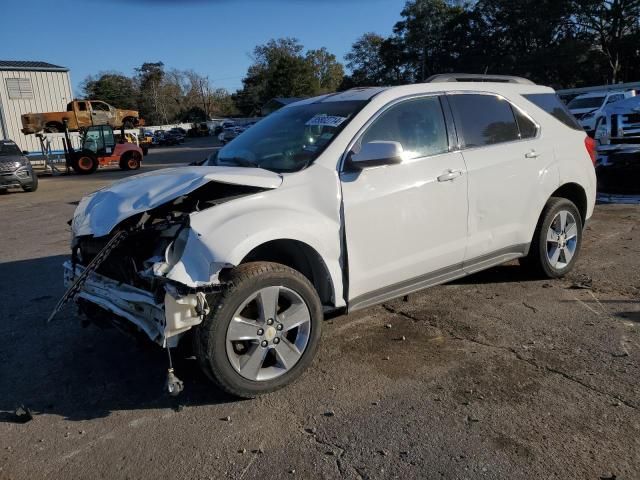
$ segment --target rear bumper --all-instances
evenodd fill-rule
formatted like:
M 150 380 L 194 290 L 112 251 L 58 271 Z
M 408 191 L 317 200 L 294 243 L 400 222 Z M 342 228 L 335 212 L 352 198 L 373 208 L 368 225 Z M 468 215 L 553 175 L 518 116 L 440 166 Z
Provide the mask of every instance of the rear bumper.
M 146 335 L 150 340 L 159 345 L 172 347 L 176 345 L 180 336 L 194 326 L 202 322 L 203 316 L 206 311 L 206 302 L 202 294 L 195 294 L 180 297 L 168 291 L 164 292 L 164 299 L 160 301 L 152 293 L 127 284 L 115 281 L 97 273 L 92 272 L 75 298 L 87 301 L 128 322 Z M 80 274 L 84 271 L 84 267 L 76 264 L 74 270 L 71 261 L 63 263 L 65 287 L 69 288 Z

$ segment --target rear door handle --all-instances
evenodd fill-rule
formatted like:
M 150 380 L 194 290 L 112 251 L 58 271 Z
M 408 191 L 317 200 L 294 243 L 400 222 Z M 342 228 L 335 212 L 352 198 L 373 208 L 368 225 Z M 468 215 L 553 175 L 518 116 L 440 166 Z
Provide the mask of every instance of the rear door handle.
M 445 173 L 437 178 L 438 182 L 441 182 L 452 181 L 457 178 L 463 175 L 463 172 L 460 170 L 452 170 L 450 169 Z
M 531 151 L 525 154 L 525 158 L 532 159 L 538 158 L 540 155 L 539 153 L 534 150 L 531 150 Z

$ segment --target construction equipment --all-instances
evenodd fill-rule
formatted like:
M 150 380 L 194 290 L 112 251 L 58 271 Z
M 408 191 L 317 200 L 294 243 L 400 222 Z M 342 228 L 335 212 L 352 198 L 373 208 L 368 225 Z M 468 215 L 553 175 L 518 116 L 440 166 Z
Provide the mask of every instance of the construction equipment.
M 108 125 L 98 125 L 87 128 L 83 136 L 82 146 L 80 152 L 74 152 L 69 142 L 68 162 L 73 170 L 79 174 L 90 174 L 96 171 L 99 167 L 118 166 L 123 170 L 136 170 L 140 168 L 143 156 L 143 151 L 137 144 L 125 142 L 125 129 L 121 128 L 120 141 L 117 141 L 112 127 Z

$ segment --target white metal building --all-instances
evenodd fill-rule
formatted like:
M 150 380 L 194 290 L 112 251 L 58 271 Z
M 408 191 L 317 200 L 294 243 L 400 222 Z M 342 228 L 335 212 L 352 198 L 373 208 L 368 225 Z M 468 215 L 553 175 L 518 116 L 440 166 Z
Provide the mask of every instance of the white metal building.
M 21 131 L 21 115 L 25 113 L 33 113 L 59 111 L 66 111 L 66 106 L 73 99 L 69 73 L 67 68 L 40 61 L 10 61 L 0 60 L 0 139 L 10 139 L 15 141 L 22 150 L 39 151 L 41 146 L 35 135 L 24 135 Z

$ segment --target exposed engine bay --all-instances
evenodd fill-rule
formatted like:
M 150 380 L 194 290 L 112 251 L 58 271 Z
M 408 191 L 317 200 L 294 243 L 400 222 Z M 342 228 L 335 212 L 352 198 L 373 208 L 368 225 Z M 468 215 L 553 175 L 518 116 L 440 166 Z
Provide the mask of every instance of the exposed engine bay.
M 223 288 L 224 283 L 219 274 L 233 265 L 222 265 L 208 284 L 186 285 L 169 277 L 170 272 L 183 256 L 189 236 L 194 234 L 190 228 L 191 215 L 232 200 L 265 191 L 261 187 L 209 182 L 192 191 L 179 196 L 159 206 L 127 218 L 116 225 L 108 235 L 98 237 L 91 235 L 73 236 L 71 260 L 65 263 L 65 284 L 72 289 L 79 278 L 83 285 L 75 285 L 74 297 L 84 315 L 99 324 L 112 324 L 126 330 L 138 330 L 163 347 L 176 345 L 181 334 L 200 323 L 208 311 L 205 293 L 214 293 Z

